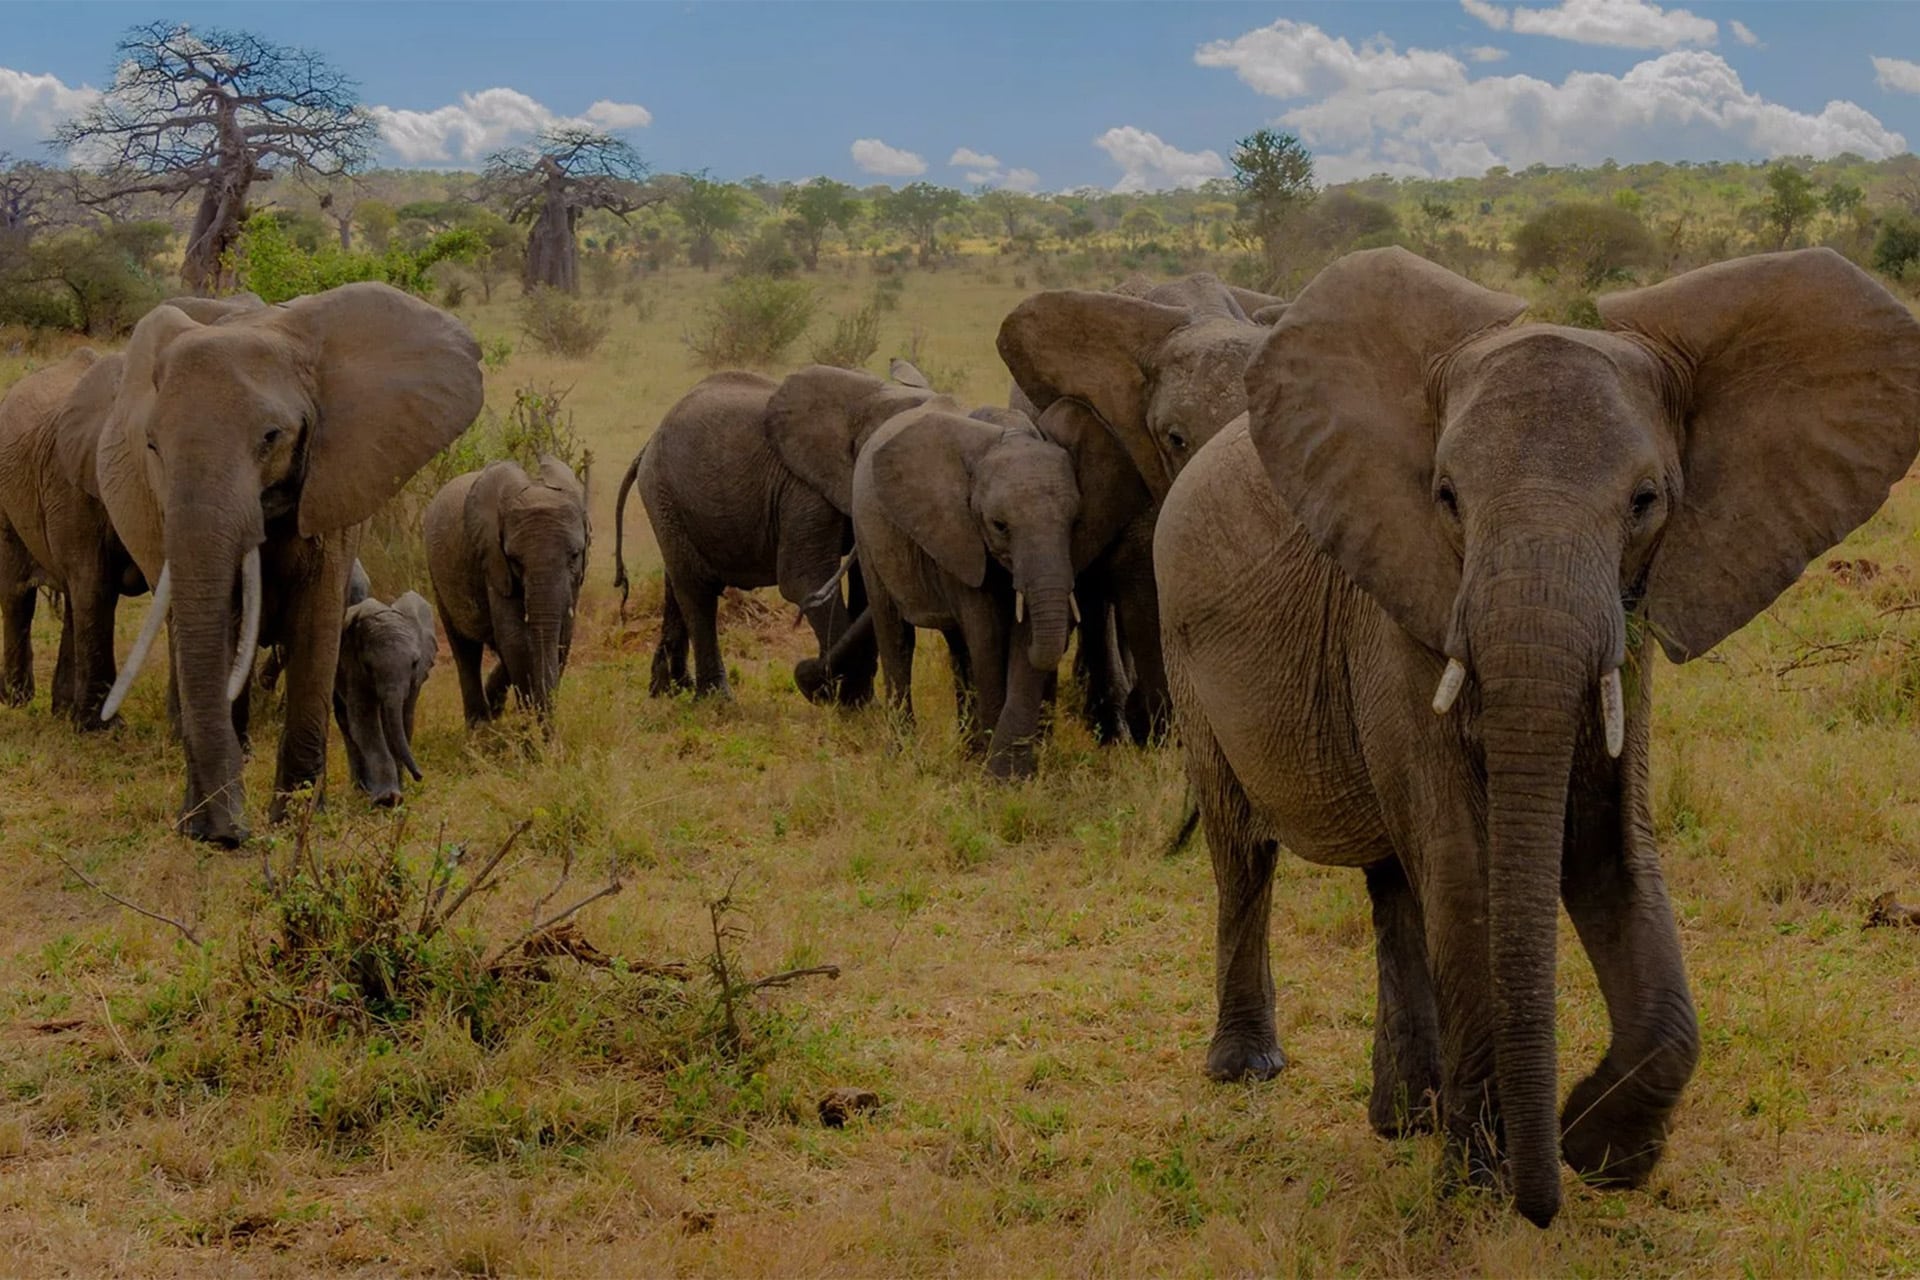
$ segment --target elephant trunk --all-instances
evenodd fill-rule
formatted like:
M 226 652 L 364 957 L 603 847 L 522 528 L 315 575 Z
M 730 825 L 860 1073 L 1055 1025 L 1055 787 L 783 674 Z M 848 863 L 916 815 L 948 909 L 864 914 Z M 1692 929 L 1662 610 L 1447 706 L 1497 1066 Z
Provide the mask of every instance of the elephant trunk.
M 1017 622 L 1022 614 L 1028 627 L 1028 658 L 1034 669 L 1051 672 L 1058 666 L 1068 642 L 1073 576 L 1067 539 L 1063 533 L 1058 539 L 1050 539 L 1027 555 L 1014 554 Z
M 1464 621 L 1472 674 L 1478 685 L 1488 784 L 1487 926 L 1494 1020 L 1495 1082 L 1513 1194 L 1521 1215 L 1544 1228 L 1560 1208 L 1555 1026 L 1556 935 L 1570 776 L 1581 732 L 1596 725 L 1604 676 L 1618 667 L 1624 638 L 1617 584 L 1617 555 L 1610 559 L 1591 541 L 1570 537 L 1562 530 L 1502 537 L 1490 555 L 1468 557 Z
M 203 487 L 170 501 L 166 529 L 167 568 L 171 583 L 170 622 L 188 777 L 182 826 L 190 835 L 219 844 L 236 845 L 246 837 L 242 821 L 241 747 L 231 714 L 236 686 L 244 687 L 258 640 L 261 589 L 259 547 L 262 537 L 257 499 L 249 492 L 242 502 L 210 500 Z M 243 513 L 237 520 L 228 514 L 237 509 Z
M 383 699 L 380 710 L 380 729 L 391 754 L 416 782 L 423 779 L 423 774 L 411 751 L 405 725 L 404 710 L 405 690 L 397 688 L 389 691 Z
M 545 581 L 530 581 L 526 589 L 527 669 L 524 676 L 526 697 L 536 713 L 544 717 L 550 713 L 553 698 L 559 684 L 562 661 L 561 652 L 573 603 L 564 567 L 557 567 Z

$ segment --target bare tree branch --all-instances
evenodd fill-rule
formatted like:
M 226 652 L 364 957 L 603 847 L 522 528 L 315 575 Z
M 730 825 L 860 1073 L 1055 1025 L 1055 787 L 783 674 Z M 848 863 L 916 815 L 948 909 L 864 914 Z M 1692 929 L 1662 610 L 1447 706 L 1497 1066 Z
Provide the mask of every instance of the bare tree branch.
M 196 932 L 180 920 L 152 911 L 113 893 L 86 874 L 63 856 L 56 854 L 57 860 L 81 881 L 111 901 L 142 916 L 173 927 L 192 945 L 199 946 L 201 941 Z

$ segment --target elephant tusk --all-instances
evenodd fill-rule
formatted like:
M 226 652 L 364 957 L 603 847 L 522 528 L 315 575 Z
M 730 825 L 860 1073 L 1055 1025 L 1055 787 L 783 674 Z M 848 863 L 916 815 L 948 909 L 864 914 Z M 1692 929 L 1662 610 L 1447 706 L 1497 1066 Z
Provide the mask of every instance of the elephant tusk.
M 1600 686 L 1600 697 L 1604 726 L 1606 751 L 1609 757 L 1617 759 L 1621 754 L 1624 743 L 1624 700 L 1619 669 L 1615 667 L 1603 677 Z
M 122 705 L 136 676 L 146 660 L 168 611 L 171 593 L 170 564 L 164 562 L 154 589 L 148 613 L 136 642 L 101 708 L 100 719 L 103 723 L 110 721 Z
M 240 697 L 251 675 L 259 637 L 262 589 L 260 552 L 257 546 L 247 552 L 241 563 L 242 610 L 241 627 L 227 686 L 227 697 L 230 702 Z
M 1443 715 L 1451 710 L 1465 682 L 1467 671 L 1463 663 L 1458 658 L 1450 658 L 1436 689 L 1432 703 L 1434 713 Z
M 1071 624 L 1077 627 L 1081 624 L 1081 616 L 1075 595 L 1069 594 L 1068 599 L 1068 607 Z
M 1014 599 L 1014 620 L 1016 624 L 1024 623 L 1025 611 L 1025 597 L 1023 592 L 1016 591 Z

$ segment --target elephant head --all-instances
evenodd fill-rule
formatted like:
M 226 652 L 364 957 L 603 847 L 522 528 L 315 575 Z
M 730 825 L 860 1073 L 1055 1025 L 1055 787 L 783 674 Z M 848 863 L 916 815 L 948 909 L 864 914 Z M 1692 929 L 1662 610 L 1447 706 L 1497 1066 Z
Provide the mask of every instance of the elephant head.
M 401 799 L 403 767 L 416 781 L 423 777 L 410 749 L 414 703 L 433 666 L 437 646 L 431 609 L 424 597 L 409 590 L 389 605 L 368 597 L 352 604 L 345 613 L 333 696 L 335 712 L 347 745 L 354 780 L 377 806 L 391 806 Z
M 149 618 L 102 717 L 115 710 L 169 611 L 189 772 L 186 806 L 197 831 L 219 840 L 239 831 L 241 754 L 228 706 L 246 681 L 260 629 L 262 543 L 324 538 L 364 521 L 478 414 L 483 394 L 478 346 L 464 325 L 437 308 L 381 283 L 356 283 L 273 307 L 230 306 L 205 325 L 180 307 L 162 304 L 140 321 L 132 337 L 95 462 L 101 494 L 121 538 L 156 590 Z
M 1600 299 L 1606 332 L 1510 323 L 1526 306 L 1396 248 L 1356 253 L 1329 266 L 1301 293 L 1245 373 L 1253 439 L 1279 496 L 1319 545 L 1415 640 L 1448 663 L 1433 705 L 1444 713 L 1459 697 L 1484 748 L 1488 971 L 1496 1016 L 1495 1073 L 1513 1189 L 1521 1212 L 1543 1226 L 1559 1207 L 1554 1008 L 1555 933 L 1570 780 L 1576 758 L 1619 778 L 1624 721 L 1621 668 L 1643 681 L 1647 647 L 1632 640 L 1637 620 L 1677 662 L 1702 654 L 1765 607 L 1819 553 L 1871 515 L 1914 458 L 1920 430 L 1920 327 L 1902 304 L 1839 255 L 1822 249 L 1758 256 L 1696 270 L 1662 284 Z
M 1279 299 L 1231 288 L 1204 274 L 1158 286 L 1144 286 L 1145 297 L 1126 292 L 1048 291 L 1028 297 L 1007 316 L 998 334 L 998 350 L 1021 391 L 1042 414 L 1061 396 L 1076 399 L 1099 416 L 1125 448 L 1157 500 L 1193 453 L 1245 408 L 1241 378 L 1246 362 L 1268 331 L 1251 320 L 1245 306 L 1254 304 L 1273 317 L 1285 310 Z
M 901 360 L 903 379 L 884 379 L 864 371 L 821 365 L 808 366 L 788 376 L 771 397 L 764 421 L 766 437 L 783 464 L 842 513 L 851 515 L 853 469 L 859 452 L 882 424 L 902 412 L 937 398 L 918 371 Z
M 1057 666 L 1066 644 L 1073 582 L 1072 533 L 1080 499 L 1067 452 L 1043 438 L 1022 418 L 1017 426 L 986 422 L 932 404 L 913 411 L 874 445 L 873 486 L 886 513 L 940 568 L 968 587 L 979 588 L 986 582 L 989 556 L 1011 575 L 1017 623 L 1028 625 L 1028 656 L 1035 669 L 1050 670 Z
M 539 715 L 548 713 L 570 648 L 575 606 L 584 571 L 590 533 L 585 492 L 568 466 L 544 454 L 532 478 L 515 462 L 492 463 L 473 484 L 465 501 L 464 518 L 472 545 L 481 548 L 496 645 L 514 686 Z

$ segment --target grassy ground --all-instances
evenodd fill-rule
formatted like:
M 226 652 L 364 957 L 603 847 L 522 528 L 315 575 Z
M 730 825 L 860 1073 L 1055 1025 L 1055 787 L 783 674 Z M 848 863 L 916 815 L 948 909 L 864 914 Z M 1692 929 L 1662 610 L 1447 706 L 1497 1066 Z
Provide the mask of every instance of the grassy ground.
M 574 851 L 566 902 L 619 873 L 628 887 L 578 916 L 593 945 L 632 964 L 604 972 L 567 962 L 494 998 L 487 1035 L 454 1002 L 426 1002 L 394 1024 L 335 1031 L 260 1001 L 260 858 L 211 852 L 167 834 L 181 782 L 155 676 L 140 681 L 118 733 L 77 740 L 38 703 L 0 715 L 0 1272 L 157 1274 L 1112 1273 L 1804 1275 L 1912 1272 L 1920 1258 L 1920 932 L 1862 928 L 1866 901 L 1885 889 L 1920 898 L 1920 793 L 1910 769 L 1920 668 L 1912 603 L 1920 600 L 1920 488 L 1911 488 L 1712 660 L 1658 673 L 1657 812 L 1706 1043 L 1665 1163 L 1641 1193 L 1573 1191 L 1553 1230 L 1536 1232 L 1493 1199 L 1444 1191 L 1435 1139 L 1383 1143 L 1365 1127 L 1373 977 L 1361 878 L 1283 860 L 1276 891 L 1275 964 L 1288 1072 L 1266 1086 L 1213 1087 L 1200 1072 L 1211 1016 L 1211 885 L 1204 848 L 1162 854 L 1182 805 L 1177 753 L 1095 749 L 1076 725 L 1060 726 L 1034 783 L 992 787 L 957 753 L 938 645 L 922 658 L 917 728 L 805 706 L 788 679 L 802 636 L 768 596 L 730 603 L 724 639 L 739 700 L 721 707 L 644 696 L 661 587 L 643 518 L 631 521 L 640 585 L 624 622 L 609 592 L 612 483 L 661 411 L 698 377 L 678 339 L 717 280 L 683 272 L 651 288 L 648 318 L 617 303 L 613 337 L 589 362 L 516 354 L 488 376 L 495 405 L 529 382 L 561 384 L 595 454 L 595 561 L 552 745 L 532 751 L 512 731 L 469 740 L 445 663 L 426 690 L 402 854 L 417 870 L 441 836 L 485 851 L 530 817 L 506 885 L 463 913 L 462 944 L 489 952 L 520 933 Z M 878 364 L 920 332 L 923 366 L 975 400 L 1005 394 L 991 339 L 1000 314 L 1032 284 L 984 265 L 909 279 L 899 310 L 887 313 Z M 740 1044 L 727 1046 L 702 965 L 715 947 L 708 904 L 731 888 L 738 907 L 722 947 L 739 976 L 835 962 L 842 975 L 742 997 Z M 1605 1022 L 1588 967 L 1563 930 L 1560 1029 L 1567 1083 L 1600 1052 Z M 315 824 L 322 859 L 393 843 L 391 823 L 346 789 L 337 745 L 330 808 Z M 195 924 L 202 947 L 104 900 L 58 863 L 61 856 L 128 899 Z M 841 1085 L 875 1091 L 879 1107 L 824 1129 L 814 1103 Z M 469 314 L 482 338 L 515 337 L 509 303 Z M 866 276 L 826 275 L 830 310 L 866 297 Z M 693 964 L 686 984 L 636 975 L 640 962 Z M 54 638 L 43 609 L 37 665 L 49 679 Z M 270 776 L 264 751 L 247 774 L 256 806 Z M 266 850 L 284 875 L 293 838 L 281 830 Z

